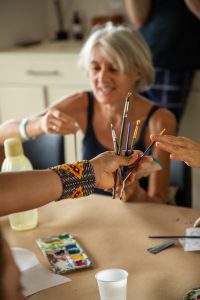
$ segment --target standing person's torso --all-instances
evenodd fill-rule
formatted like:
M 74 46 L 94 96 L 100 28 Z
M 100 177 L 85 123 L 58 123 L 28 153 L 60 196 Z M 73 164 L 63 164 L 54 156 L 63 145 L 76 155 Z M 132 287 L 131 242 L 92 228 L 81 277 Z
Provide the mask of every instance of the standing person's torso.
M 152 52 L 155 66 L 175 70 L 188 70 L 200 68 L 200 22 L 189 10 L 183 0 L 152 0 L 152 6 L 148 21 L 146 23 L 140 30 L 143 36 L 150 47 Z

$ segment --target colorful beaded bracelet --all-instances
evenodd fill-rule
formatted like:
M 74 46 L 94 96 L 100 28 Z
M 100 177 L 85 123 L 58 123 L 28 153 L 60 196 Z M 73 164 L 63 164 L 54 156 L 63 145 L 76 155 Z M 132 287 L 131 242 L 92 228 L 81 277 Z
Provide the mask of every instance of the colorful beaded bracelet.
M 90 162 L 86 160 L 78 162 L 75 162 L 71 164 L 63 164 L 58 166 L 52 167 L 50 169 L 56 172 L 60 178 L 63 188 L 63 192 L 61 196 L 57 201 L 66 198 L 77 198 L 87 196 L 91 194 L 94 190 L 95 186 L 95 175 L 94 170 Z

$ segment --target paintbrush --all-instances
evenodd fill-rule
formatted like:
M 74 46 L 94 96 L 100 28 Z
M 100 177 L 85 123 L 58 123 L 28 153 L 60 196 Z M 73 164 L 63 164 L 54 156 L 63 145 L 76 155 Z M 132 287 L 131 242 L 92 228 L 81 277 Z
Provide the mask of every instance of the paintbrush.
M 131 153 L 134 149 L 135 143 L 137 136 L 140 123 L 141 123 L 139 119 L 138 121 L 137 119 L 136 124 L 133 136 L 131 146 Z
M 113 142 L 114 150 L 117 155 L 118 151 L 119 146 L 118 145 L 116 133 L 114 129 L 113 125 L 111 122 L 111 126 L 112 138 Z
M 129 173 L 124 180 L 126 181 L 127 179 L 130 175 L 138 166 L 141 161 L 149 151 L 154 145 L 157 142 L 153 141 L 147 148 L 144 152 L 136 161 L 130 168 L 129 166 Z M 165 131 L 166 129 L 164 128 L 160 133 L 159 135 L 162 135 Z
M 120 200 L 126 201 L 124 200 L 126 200 L 125 191 L 125 183 L 128 178 L 130 175 L 136 168 L 148 152 L 153 146 L 154 146 L 155 142 L 154 140 L 147 148 L 142 155 L 143 156 L 140 156 L 132 166 L 133 167 L 129 167 L 129 173 L 126 177 L 126 178 L 123 179 L 122 187 L 120 196 Z M 165 131 L 166 129 L 164 128 L 160 133 L 161 136 Z
M 111 124 L 112 139 L 113 141 L 114 150 L 117 155 L 118 151 L 118 147 L 119 148 L 117 140 L 116 133 L 114 129 L 113 124 Z M 114 185 L 112 193 L 113 199 L 115 199 L 116 190 L 117 180 L 118 170 L 116 170 L 114 174 Z
M 123 142 L 124 137 L 124 133 L 126 124 L 127 116 L 128 118 L 128 113 L 129 105 L 130 97 L 132 94 L 131 92 L 127 92 L 129 93 L 127 94 L 125 103 L 123 115 L 122 119 L 122 123 L 121 127 L 120 136 L 119 144 L 118 155 L 121 155 Z

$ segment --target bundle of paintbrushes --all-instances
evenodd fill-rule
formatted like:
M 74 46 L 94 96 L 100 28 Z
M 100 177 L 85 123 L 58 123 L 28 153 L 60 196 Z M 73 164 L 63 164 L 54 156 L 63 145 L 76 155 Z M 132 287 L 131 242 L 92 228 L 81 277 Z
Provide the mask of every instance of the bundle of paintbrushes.
M 126 199 L 125 190 L 126 182 L 131 173 L 137 168 L 139 164 L 142 160 L 149 152 L 155 143 L 156 142 L 152 142 L 147 148 L 144 152 L 142 156 L 137 159 L 135 163 L 131 166 L 118 169 L 115 173 L 113 193 L 113 199 L 115 199 L 117 182 L 119 180 L 121 183 L 122 187 L 120 197 L 121 201 Z M 124 110 L 122 120 L 122 124 L 121 126 L 119 142 L 118 142 L 115 130 L 112 124 L 111 123 L 112 136 L 114 148 L 115 153 L 118 155 L 122 155 L 122 147 L 123 145 L 126 126 L 126 124 L 128 116 L 128 112 L 130 100 L 132 94 L 130 91 L 127 95 L 125 102 Z M 130 141 L 130 137 L 132 126 L 131 122 L 128 123 L 126 142 L 125 156 L 131 155 L 133 153 L 140 123 L 140 120 L 137 120 L 136 123 L 130 147 L 129 146 Z M 160 134 L 164 134 L 165 129 L 163 129 L 160 133 Z

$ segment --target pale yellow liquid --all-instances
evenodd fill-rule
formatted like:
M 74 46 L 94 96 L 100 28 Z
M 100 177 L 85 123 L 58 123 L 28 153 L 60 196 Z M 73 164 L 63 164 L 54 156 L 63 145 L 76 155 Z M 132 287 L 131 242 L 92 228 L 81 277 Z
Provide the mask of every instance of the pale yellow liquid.
M 33 209 L 27 211 L 16 213 L 9 215 L 9 217 L 10 225 L 13 230 L 20 231 L 28 230 L 32 229 L 36 227 L 38 222 L 38 213 L 37 209 Z
M 25 211 L 9 215 L 9 217 L 10 225 L 13 230 L 20 231 L 28 230 L 32 229 L 36 227 L 38 222 L 38 211 L 37 209 L 33 209 L 31 210 Z M 2 172 L 18 171 L 31 170 L 32 170 L 32 166 L 30 162 L 24 155 L 19 155 L 21 156 L 11 157 L 5 158 L 5 159 L 2 166 Z M 28 200 L 28 194 L 27 196 L 27 202 Z

